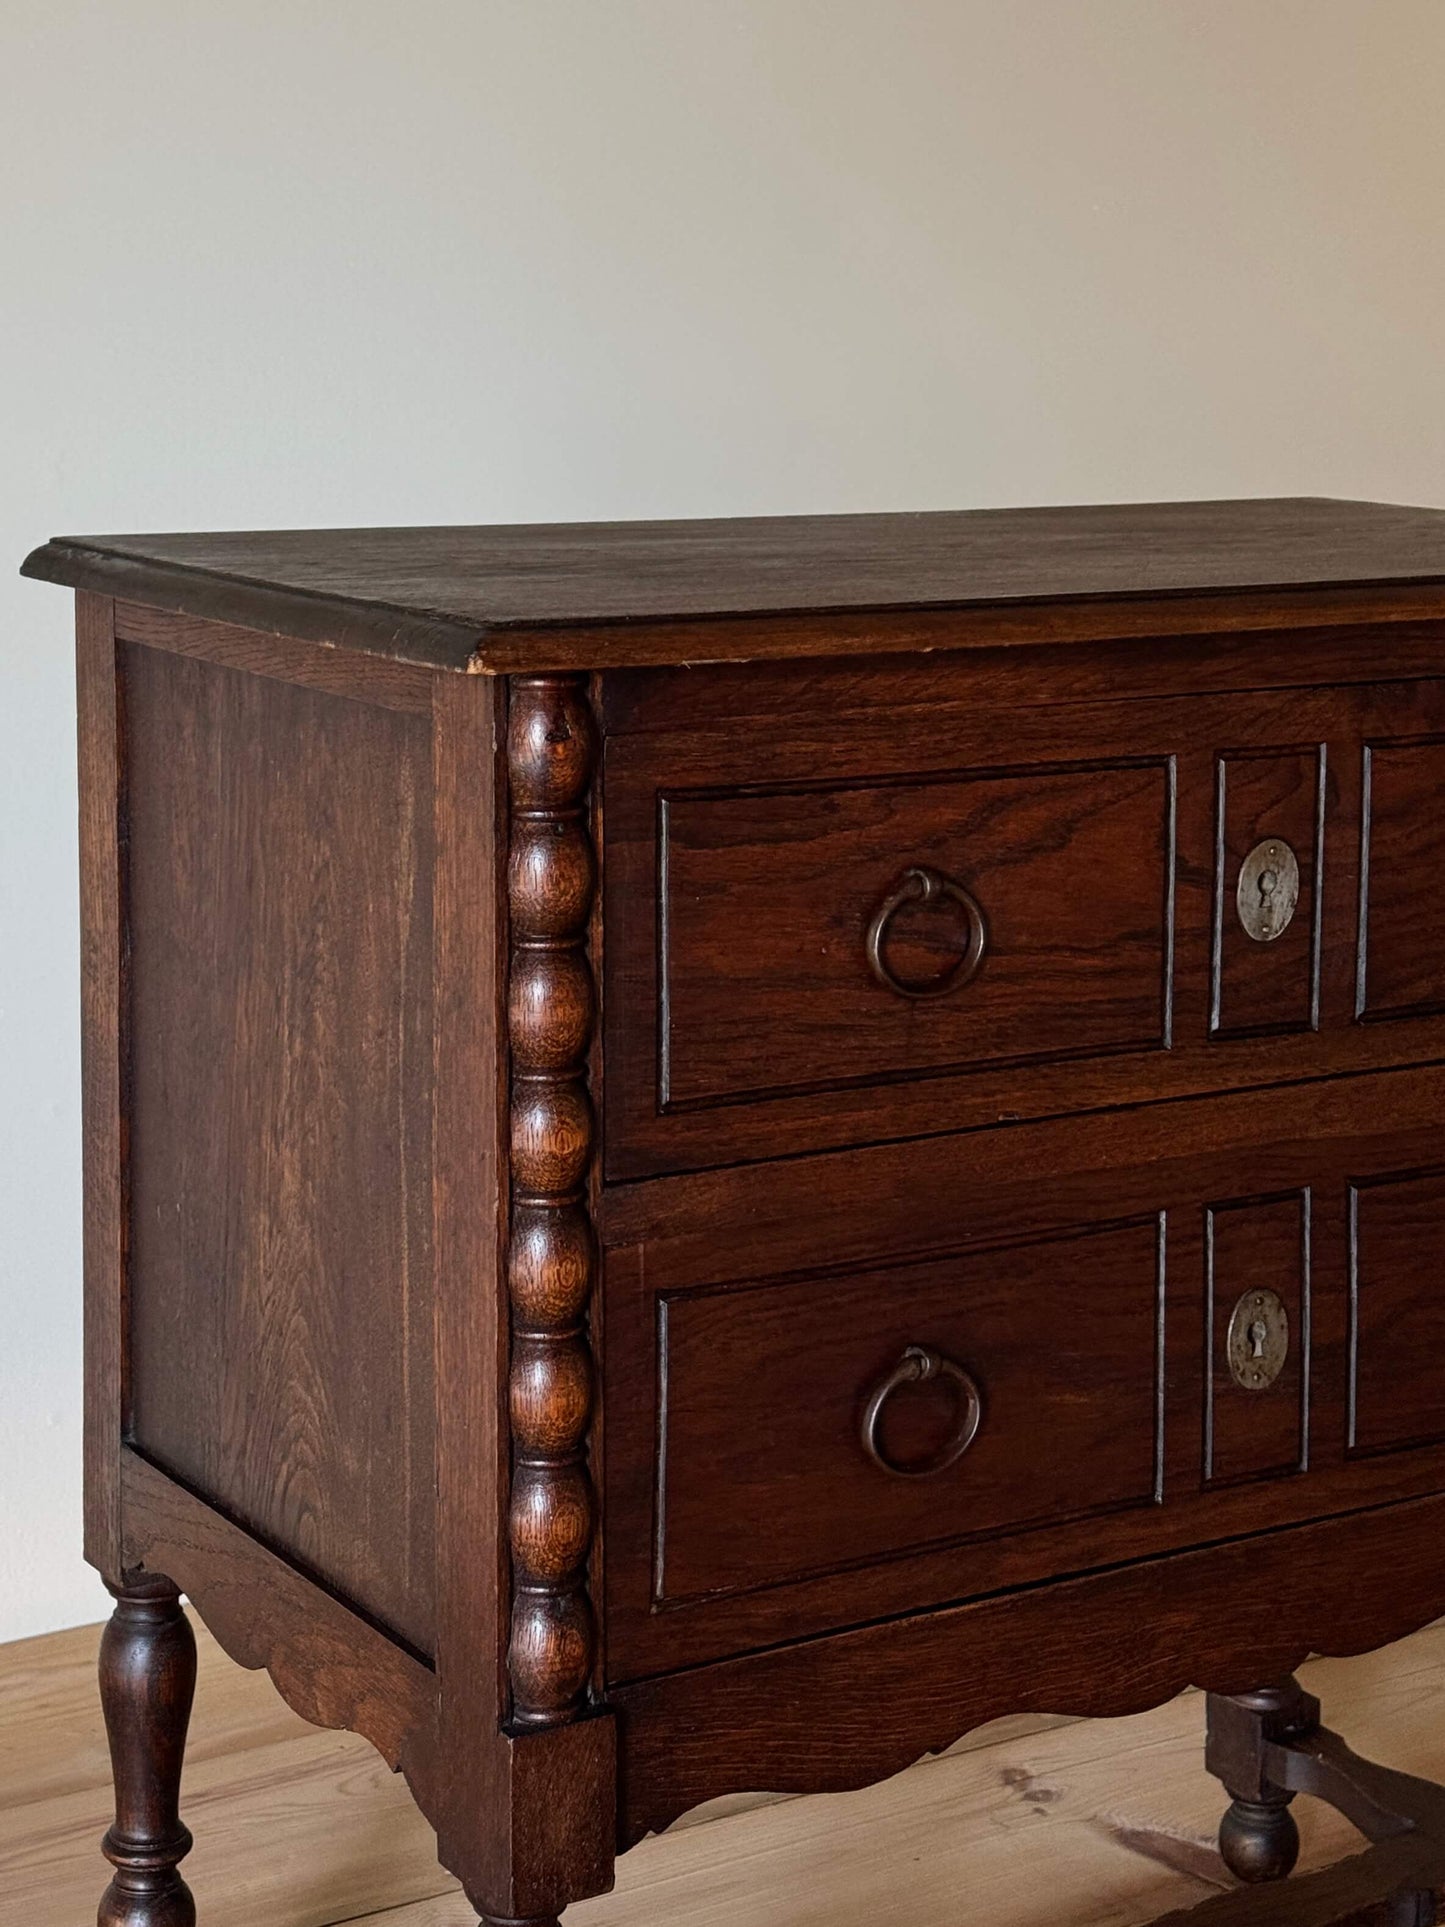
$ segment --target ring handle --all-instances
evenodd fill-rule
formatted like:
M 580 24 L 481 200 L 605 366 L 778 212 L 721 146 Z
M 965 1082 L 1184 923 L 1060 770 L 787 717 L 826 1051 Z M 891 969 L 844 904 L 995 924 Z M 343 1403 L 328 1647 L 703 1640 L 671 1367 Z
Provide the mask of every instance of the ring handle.
M 922 866 L 909 867 L 875 912 L 867 931 L 866 954 L 871 973 L 882 985 L 901 996 L 915 1000 L 934 999 L 958 990 L 974 976 L 982 961 L 988 937 L 982 907 L 964 886 L 942 873 Z M 889 926 L 897 911 L 909 902 L 928 904 L 943 899 L 951 900 L 964 911 L 968 926 L 968 942 L 956 965 L 938 982 L 921 985 L 913 984 L 897 977 L 885 961 L 884 950 Z
M 926 1477 L 938 1475 L 956 1463 L 975 1441 L 983 1416 L 983 1400 L 978 1384 L 970 1373 L 948 1357 L 921 1346 L 910 1345 L 890 1373 L 875 1387 L 866 1404 L 861 1425 L 861 1439 L 868 1456 L 881 1470 L 898 1477 Z M 959 1394 L 959 1417 L 952 1435 L 934 1456 L 913 1465 L 900 1464 L 887 1457 L 878 1440 L 878 1429 L 884 1408 L 894 1393 L 908 1384 L 927 1382 L 939 1378 L 950 1380 Z

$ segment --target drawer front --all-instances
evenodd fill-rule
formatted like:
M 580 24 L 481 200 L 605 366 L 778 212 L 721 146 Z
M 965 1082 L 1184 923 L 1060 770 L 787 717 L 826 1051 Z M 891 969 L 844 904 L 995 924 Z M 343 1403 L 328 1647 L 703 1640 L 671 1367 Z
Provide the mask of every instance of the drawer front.
M 1147 1217 L 932 1260 L 749 1287 L 670 1294 L 661 1303 L 660 1360 L 667 1388 L 657 1446 L 667 1474 L 656 1598 L 659 1604 L 817 1574 L 938 1542 L 1153 1503 L 1159 1471 L 1157 1360 L 1162 1279 L 1159 1220 Z
M 986 1592 L 1436 1489 L 1445 1483 L 1445 1377 L 1438 1370 L 1445 1235 L 1445 1171 L 1439 1156 L 1445 1070 L 1430 1067 L 1141 1109 L 613 1188 L 602 1198 L 608 1676 L 621 1680 Z
M 1167 1038 L 1174 830 L 1171 765 L 1161 757 L 1150 762 L 966 774 L 960 778 L 669 798 L 664 824 L 667 895 L 662 983 L 666 1028 L 660 1095 L 664 1107 L 720 1106 L 757 1096 L 805 1095 L 860 1082 L 1044 1058 L 1164 1047 Z
M 1445 780 L 1445 683 L 1250 692 L 1008 710 L 969 700 L 966 670 L 939 668 L 935 701 L 828 712 L 828 671 L 814 676 L 816 722 L 623 732 L 607 743 L 604 775 L 606 1170 L 612 1180 L 1178 1096 L 1419 1061 L 1445 1051 L 1445 913 L 1436 879 L 1443 850 L 1438 799 Z

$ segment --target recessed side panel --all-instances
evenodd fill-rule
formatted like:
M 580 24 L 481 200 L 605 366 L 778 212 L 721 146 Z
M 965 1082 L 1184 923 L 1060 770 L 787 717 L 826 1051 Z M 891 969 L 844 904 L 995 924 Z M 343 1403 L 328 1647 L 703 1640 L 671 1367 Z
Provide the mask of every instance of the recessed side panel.
M 1356 1453 L 1381 1453 L 1445 1439 L 1445 1180 L 1445 1169 L 1383 1175 L 1350 1186 L 1349 1251 L 1351 1318 L 1349 1444 Z
M 1301 1191 L 1278 1196 L 1235 1200 L 1210 1205 L 1205 1212 L 1206 1303 L 1209 1355 L 1206 1389 L 1205 1477 L 1216 1484 L 1301 1470 L 1306 1462 L 1310 1336 L 1310 1193 Z
M 1375 741 L 1364 750 L 1362 854 L 1356 1015 L 1365 1020 L 1412 1017 L 1445 1011 L 1445 792 L 1445 737 L 1412 741 Z
M 1323 847 L 1326 756 L 1323 746 L 1273 753 L 1231 753 L 1219 757 L 1216 767 L 1217 825 L 1211 1034 L 1218 1037 L 1260 1036 L 1313 1029 L 1319 1022 L 1321 925 L 1318 874 Z
M 432 1651 L 434 1506 L 430 1212 L 431 899 L 430 728 L 426 718 L 131 644 L 121 654 L 121 695 L 127 751 L 130 1132 L 128 1434 L 139 1451 L 421 1652 Z

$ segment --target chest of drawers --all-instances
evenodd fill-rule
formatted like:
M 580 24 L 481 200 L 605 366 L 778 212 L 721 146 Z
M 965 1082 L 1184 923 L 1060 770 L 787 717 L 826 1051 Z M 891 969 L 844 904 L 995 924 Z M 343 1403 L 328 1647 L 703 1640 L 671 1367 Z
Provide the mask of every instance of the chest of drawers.
M 405 1776 L 483 1918 L 536 1926 L 609 1884 L 615 1854 L 714 1794 L 858 1787 L 1010 1710 L 1119 1714 L 1204 1686 L 1230 1865 L 1250 1880 L 1289 1871 L 1294 1792 L 1323 1791 L 1383 1841 L 1359 1869 L 1290 1884 L 1292 1922 L 1343 1921 L 1372 1879 L 1402 1922 L 1426 1920 L 1445 1861 L 1435 1793 L 1339 1755 L 1288 1674 L 1305 1653 L 1382 1645 L 1445 1610 L 1445 515 L 1361 504 L 1307 501 L 719 523 L 56 540 L 26 569 L 79 590 L 86 1172 L 87 1552 L 118 1597 L 101 1664 L 119 1800 L 101 1927 L 185 1927 L 177 1790 L 193 1668 L 179 1595 L 310 1719 L 363 1732 Z

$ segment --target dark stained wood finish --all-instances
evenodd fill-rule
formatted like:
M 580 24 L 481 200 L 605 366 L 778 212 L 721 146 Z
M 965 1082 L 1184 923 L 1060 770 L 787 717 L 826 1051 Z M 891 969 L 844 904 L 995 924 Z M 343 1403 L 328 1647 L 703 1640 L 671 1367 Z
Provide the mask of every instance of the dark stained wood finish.
M 1324 746 L 1318 745 L 1290 752 L 1262 751 L 1221 755 L 1217 763 L 1218 839 L 1215 876 L 1214 977 L 1211 1004 L 1211 1032 L 1216 1037 L 1264 1036 L 1313 1028 L 1319 1021 L 1322 908 L 1318 877 L 1324 848 L 1328 773 Z M 1294 918 L 1281 935 L 1265 944 L 1247 934 L 1238 912 L 1238 887 L 1244 859 L 1266 838 L 1279 838 L 1293 851 L 1299 866 L 1299 896 Z
M 1173 858 L 1172 768 L 1167 758 L 908 782 L 843 782 L 808 788 L 659 791 L 659 1106 L 671 1112 L 1001 1063 L 1160 1048 L 1167 1042 Z M 966 934 L 954 903 L 904 904 L 887 919 L 882 964 L 901 984 L 942 992 L 917 1001 L 880 983 L 866 966 L 864 932 L 910 871 L 921 866 L 966 888 L 981 904 L 986 930 L 982 964 L 970 981 L 948 989 Z M 1092 879 L 1087 896 L 1069 887 L 1080 873 Z
M 229 624 L 210 622 L 124 602 L 115 606 L 115 633 L 120 640 L 195 658 L 379 706 L 428 716 L 432 708 L 434 677 L 419 665 L 360 655 L 322 644 L 311 644 Z
M 614 1188 L 604 1197 L 607 1455 L 607 1657 L 613 1683 L 878 1618 L 1437 1489 L 1445 1482 L 1445 1449 L 1433 1443 L 1367 1460 L 1347 1456 L 1350 1189 L 1363 1175 L 1417 1166 L 1437 1147 L 1445 1074 L 1437 1068 L 1142 1109 L 1126 1117 L 1098 1116 Z M 932 1535 L 922 1529 L 918 1495 L 867 1465 L 855 1431 L 870 1381 L 914 1341 L 949 1351 L 980 1380 L 988 1413 L 974 1449 L 930 1487 Z M 1209 1205 L 1219 1206 L 1217 1265 L 1293 1296 L 1291 1361 L 1269 1392 L 1237 1395 L 1216 1352 L 1217 1479 L 1205 1477 Z M 1038 1440 L 1067 1462 L 1070 1422 L 1048 1418 L 1048 1396 L 1073 1378 L 1086 1412 L 1099 1387 L 1085 1359 L 1109 1360 L 1117 1432 L 1103 1413 L 1085 1466 L 1101 1510 L 1052 1520 L 1009 1505 L 1070 1477 L 1068 1463 L 1037 1466 Z M 1087 1232 L 1164 1216 L 1162 1353 L 1157 1370 L 1146 1303 L 1153 1267 L 1091 1265 Z M 1434 1291 L 1437 1246 L 1415 1224 L 1411 1249 L 1392 1247 L 1403 1294 Z M 1161 1408 L 1160 1503 L 1102 1509 L 1142 1483 L 1156 1381 Z M 659 1599 L 655 1560 L 681 1530 L 696 1590 Z M 665 1362 L 674 1307 L 680 1300 L 684 1330 L 697 1302 L 708 1309 L 678 1364 Z M 1301 1193 L 1310 1190 L 1310 1319 L 1302 1317 Z M 1008 1440 L 1032 1436 L 1030 1455 L 1004 1467 L 991 1454 L 991 1427 Z M 1310 1351 L 1309 1471 L 1301 1475 L 1304 1346 Z M 709 1454 L 717 1466 L 710 1514 L 698 1486 Z M 1017 1286 L 1011 1328 L 995 1287 L 1005 1276 Z M 868 1300 L 879 1352 L 862 1357 Z M 1059 1257 L 1060 1289 L 1047 1285 L 1049 1257 Z M 1029 1434 L 1031 1384 L 1038 1397 L 1038 1426 Z M 836 1563 L 807 1565 L 824 1545 Z
M 180 1587 L 243 1664 L 262 1665 L 309 1718 L 366 1732 L 407 1778 L 473 1904 L 488 1922 L 539 1927 L 610 1883 L 615 1850 L 717 1792 L 858 1786 L 1004 1711 L 1129 1712 L 1195 1681 L 1218 1694 L 1236 1863 L 1283 1872 L 1290 1795 L 1333 1798 L 1379 1842 L 1344 1868 L 1209 1903 L 1200 1924 L 1422 1927 L 1440 1874 L 1438 1793 L 1356 1761 L 1324 1730 L 1276 1731 L 1302 1654 L 1378 1645 L 1445 1610 L 1445 1409 L 1434 1385 L 1445 1247 L 1445 1041 L 1438 794 L 1445 770 L 1445 515 L 1351 503 L 1264 502 L 740 523 L 123 538 L 48 544 L 27 569 L 78 585 L 84 938 L 88 1555 L 124 1593 L 108 1689 L 120 1804 L 109 1927 L 191 1927 L 179 1877 Z M 1240 862 L 1265 835 L 1289 840 L 1302 865 L 1301 909 L 1277 945 L 1252 945 L 1231 917 Z M 1292 1351 L 1267 1394 L 1232 1386 L 1223 1337 L 1238 1292 L 1268 1281 L 1288 1305 Z M 869 957 L 869 923 L 911 864 L 955 879 L 938 900 L 902 903 Z M 965 889 L 987 930 L 981 967 L 940 1000 L 908 998 L 978 933 Z M 967 1450 L 928 1479 L 887 1472 L 930 1461 L 975 1408 L 983 1421 Z
M 195 1927 L 194 1899 L 177 1869 L 193 1842 L 179 1815 L 179 1794 L 185 1743 L 196 1683 L 196 1646 L 174 1585 L 165 1578 L 149 1574 L 126 1583 L 102 1638 L 99 1665 L 100 1694 L 108 1732 L 116 1796 L 115 1821 L 105 1836 L 103 1852 L 116 1870 L 99 1906 L 98 1927 Z
M 1128 633 L 1131 602 L 1169 605 L 1170 598 L 1206 597 L 1207 608 L 1162 617 L 1152 608 L 1150 634 L 1194 621 L 1219 630 L 1281 622 L 1445 612 L 1445 519 L 1439 511 L 1316 498 L 714 521 L 194 534 L 59 538 L 27 558 L 26 574 L 173 610 L 434 664 L 526 673 L 614 667 L 629 663 L 848 654 L 856 646 L 919 647 L 919 626 L 835 624 L 832 617 L 945 608 L 1005 617 L 987 638 L 1039 640 L 1082 609 L 1086 636 Z M 690 626 L 698 619 L 802 616 L 797 625 L 754 626 L 733 639 Z M 967 646 L 967 628 L 955 630 L 953 646 Z
M 1363 1019 L 1394 1019 L 1445 1010 L 1445 895 L 1439 882 L 1445 867 L 1445 813 L 1440 806 L 1445 790 L 1445 736 L 1431 741 L 1371 741 L 1366 748 L 1364 789 L 1367 835 L 1362 861 L 1358 1009 Z
M 506 1173 L 505 982 L 505 776 L 500 757 L 503 687 L 457 676 L 438 680 L 434 694 L 432 816 L 435 840 L 433 1093 L 437 1531 L 437 1645 L 439 1754 L 447 1763 L 438 1833 L 439 1858 L 476 1891 L 507 1889 L 510 1857 L 502 1829 L 483 1820 L 507 1812 L 508 1763 L 502 1737 L 509 1586 L 505 1529 L 508 1469 L 506 1382 L 508 1349 L 503 1251 Z
M 128 644 L 121 655 L 126 722 L 131 1055 L 129 1308 L 130 1434 L 145 1453 L 425 1654 L 434 1648 L 434 1504 L 430 1247 L 431 907 L 428 732 L 417 718 Z
M 970 649 L 966 660 L 970 705 L 1015 711 L 1074 703 L 1348 685 L 1438 678 L 1445 669 L 1445 627 L 1433 621 L 1401 620 L 1382 624 L 1242 632 L 1114 633 L 1084 649 L 1040 640 L 1026 647 L 982 644 Z M 763 742 L 819 708 L 838 720 L 887 706 L 902 717 L 937 700 L 942 645 L 931 653 L 859 653 L 830 658 L 736 663 L 633 669 L 601 677 L 599 710 L 606 739 L 641 733 L 674 733 L 682 721 L 693 729 L 749 726 Z M 1144 604 L 1139 612 L 1160 619 L 1157 605 Z
M 1350 1192 L 1350 1444 L 1355 1453 L 1386 1452 L 1445 1439 L 1445 1385 L 1439 1365 L 1445 1348 L 1445 1169 L 1360 1175 Z
M 1380 1029 L 1355 1022 L 1362 742 L 1445 726 L 1445 683 L 1435 681 L 1022 707 L 971 700 L 968 666 L 951 661 L 914 680 L 901 707 L 870 684 L 841 716 L 812 705 L 758 734 L 717 721 L 624 734 L 606 747 L 608 1177 L 614 1179 L 1086 1110 L 1445 1056 L 1445 1028 L 1424 1007 Z M 932 1000 L 911 1001 L 874 980 L 866 952 L 871 918 L 913 863 L 953 876 L 975 896 L 991 935 L 978 973 Z M 1279 943 L 1262 947 L 1243 934 L 1234 900 L 1241 855 L 1271 832 L 1299 839 L 1306 899 Z M 897 970 L 925 983 L 961 939 L 947 912 L 911 909 L 898 922 L 914 940 Z M 1219 759 L 1236 772 L 1232 823 L 1220 846 Z M 1430 824 L 1435 812 L 1422 785 L 1413 807 Z M 1320 744 L 1329 746 L 1328 781 L 1320 785 Z M 930 957 L 924 916 L 937 928 Z
M 665 1827 L 689 1808 L 729 1790 L 842 1791 L 885 1778 L 1006 1711 L 1115 1717 L 1156 1706 L 1191 1684 L 1225 1694 L 1249 1692 L 1260 1679 L 1282 1680 L 1312 1652 L 1339 1654 L 1368 1650 L 1414 1630 L 1437 1615 L 1445 1581 L 1445 1497 L 1370 1511 L 842 1633 L 618 1688 L 611 1696 L 623 1727 L 626 1764 L 619 1834 L 624 1846 Z
M 922 1261 L 738 1288 L 667 1293 L 659 1301 L 658 1377 L 666 1392 L 657 1438 L 657 1605 L 839 1571 L 857 1563 L 940 1542 L 1153 1504 L 1158 1476 L 1159 1355 L 1163 1279 L 1160 1223 L 1149 1216 Z M 871 1393 L 913 1344 L 961 1364 L 980 1385 L 984 1420 L 964 1459 L 939 1477 L 892 1476 L 870 1461 L 860 1441 L 860 1416 Z M 944 1448 L 959 1417 L 957 1393 L 937 1380 L 896 1392 L 881 1417 L 881 1444 L 890 1461 L 904 1466 L 928 1461 Z
M 1219 1832 L 1223 1858 L 1241 1880 L 1254 1884 L 1281 1880 L 1291 1870 L 1298 1850 L 1298 1831 L 1287 1808 L 1300 1792 L 1336 1806 L 1373 1845 L 1374 1849 L 1270 1894 L 1270 1905 L 1247 1893 L 1168 1918 L 1171 1922 L 1194 1921 L 1201 1927 L 1253 1927 L 1256 1922 L 1284 1923 L 1284 1927 L 1434 1927 L 1445 1876 L 1445 1788 L 1364 1761 L 1319 1723 L 1319 1704 L 1293 1680 L 1238 1696 L 1209 1696 L 1207 1763 L 1235 1796 Z
M 1308 1462 L 1313 1297 L 1313 1192 L 1308 1188 L 1280 1195 L 1215 1201 L 1207 1209 L 1205 1232 L 1205 1276 L 1208 1361 L 1205 1424 L 1205 1477 L 1215 1484 L 1304 1470 Z M 1260 1390 L 1240 1387 L 1231 1376 L 1227 1336 L 1235 1307 L 1245 1293 L 1262 1287 L 1277 1293 L 1289 1321 L 1289 1350 L 1283 1369 L 1271 1385 Z M 1339 1226 L 1340 1199 L 1324 1224 L 1326 1238 Z M 1338 1264 L 1325 1275 L 1337 1290 Z
M 125 1409 L 123 1321 L 127 1216 L 124 1088 L 126 1073 L 126 918 L 120 852 L 123 829 L 123 747 L 111 602 L 96 595 L 80 594 L 76 611 L 81 899 L 81 947 L 84 1313 L 84 1555 L 112 1585 L 122 1581 L 120 1455 Z
M 366 1736 L 393 1770 L 403 1771 L 422 1809 L 435 1818 L 438 1789 L 435 1778 L 437 1685 L 435 1673 L 394 1641 L 129 1448 L 121 1456 L 126 1524 L 125 1561 L 127 1573 L 162 1572 L 174 1580 L 232 1659 L 250 1669 L 266 1668 L 283 1697 L 302 1717 L 319 1726 L 346 1729 Z
M 511 1324 L 509 1391 L 512 1479 L 509 1525 L 513 1614 L 508 1653 L 512 1719 L 521 1726 L 551 1727 L 575 1718 L 586 1698 L 596 1664 L 596 1627 L 586 1581 L 595 1528 L 595 1499 L 586 1455 L 594 1381 L 588 1333 L 596 1247 L 585 1201 L 596 1130 L 586 1079 L 595 998 L 587 944 L 596 865 L 587 810 L 596 742 L 583 679 L 529 678 L 513 682 L 507 736 L 510 818 L 508 874 L 511 1197 L 507 1271 Z
M 546 1918 L 572 1899 L 603 1891 L 611 1884 L 614 1849 L 615 1726 L 609 1712 L 516 1733 L 506 1730 L 512 1704 L 507 1666 L 512 1590 L 508 1542 L 510 1451 L 508 1185 L 508 787 L 505 691 L 486 679 L 440 678 L 434 708 L 435 960 L 434 1118 L 435 1180 L 439 1756 L 447 1765 L 438 1787 L 438 1854 L 481 1912 L 494 1920 Z
M 1210 1695 L 1207 1704 L 1206 1762 L 1232 1798 L 1219 1830 L 1220 1851 L 1227 1867 L 1242 1882 L 1252 1885 L 1286 1878 L 1297 1862 L 1301 1838 L 1290 1807 L 1295 1791 L 1271 1775 L 1273 1746 L 1315 1734 L 1319 1721 L 1319 1704 L 1293 1680 L 1237 1696 Z

